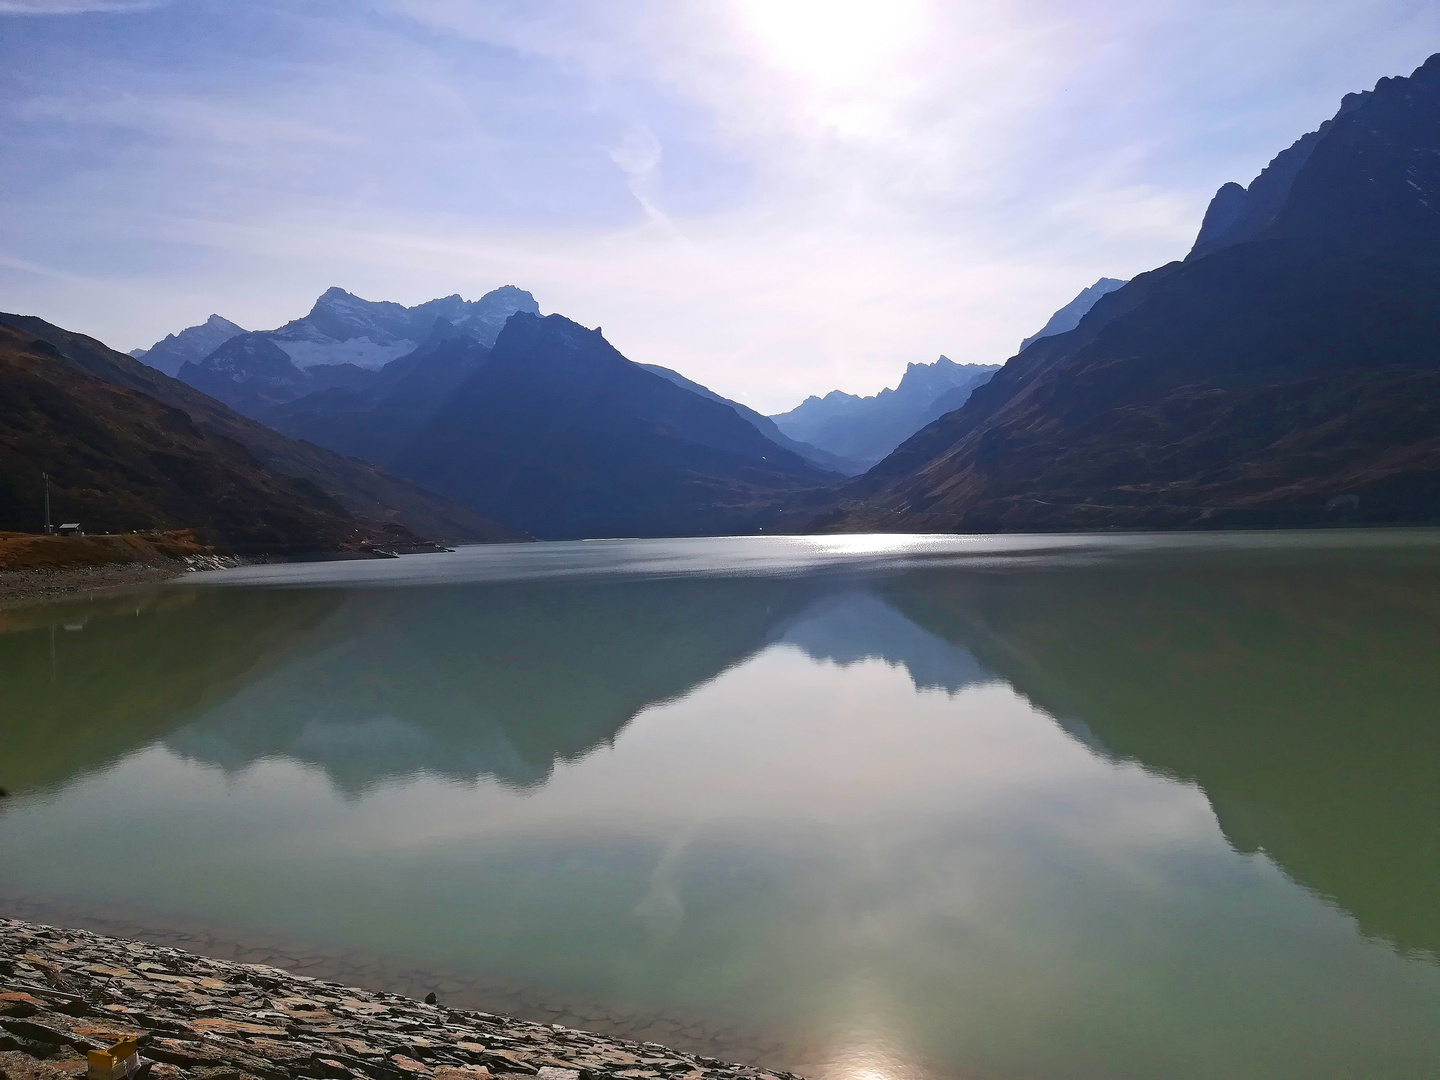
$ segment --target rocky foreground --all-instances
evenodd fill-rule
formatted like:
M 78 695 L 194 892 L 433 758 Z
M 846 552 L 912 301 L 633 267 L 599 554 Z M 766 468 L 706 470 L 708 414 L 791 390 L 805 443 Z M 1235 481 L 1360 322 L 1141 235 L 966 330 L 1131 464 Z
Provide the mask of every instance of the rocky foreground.
M 273 968 L 215 960 L 168 948 L 10 920 L 0 920 L 0 1080 L 80 1080 L 87 1072 L 86 1052 L 131 1036 L 139 1040 L 143 1080 L 517 1080 L 530 1076 L 545 1080 L 797 1080 L 791 1073 L 764 1070 L 562 1027 L 534 1023 L 325 982 Z

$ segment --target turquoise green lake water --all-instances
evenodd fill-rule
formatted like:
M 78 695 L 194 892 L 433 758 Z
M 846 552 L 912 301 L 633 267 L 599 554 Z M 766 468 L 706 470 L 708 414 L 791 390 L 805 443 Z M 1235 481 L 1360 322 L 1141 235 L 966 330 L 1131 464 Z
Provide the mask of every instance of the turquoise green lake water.
M 413 989 L 434 985 L 447 1000 L 617 1031 L 802 1070 L 821 1080 L 1156 1078 L 1427 1078 L 1440 1070 L 1440 533 L 1378 532 L 1187 536 L 752 538 L 517 545 L 384 561 L 243 568 L 89 602 L 0 614 L 0 912 L 182 932 L 206 949 Z

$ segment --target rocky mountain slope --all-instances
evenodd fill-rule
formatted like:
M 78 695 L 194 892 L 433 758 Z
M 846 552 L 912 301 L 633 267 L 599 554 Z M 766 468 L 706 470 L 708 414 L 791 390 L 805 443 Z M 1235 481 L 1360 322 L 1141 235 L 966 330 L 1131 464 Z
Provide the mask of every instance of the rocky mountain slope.
M 238 444 L 203 430 L 189 415 L 146 395 L 76 370 L 48 343 L 8 327 L 0 327 L 0 529 L 37 532 L 43 522 L 44 471 L 50 474 L 52 511 L 95 532 L 126 532 L 143 529 L 196 527 L 213 540 L 235 550 L 283 551 L 337 549 L 367 540 L 367 529 L 313 483 L 268 470 Z
M 438 333 L 415 351 L 390 363 L 366 380 L 314 390 L 291 402 L 266 406 L 260 414 L 271 426 L 295 438 L 307 440 L 350 456 L 388 466 L 416 436 L 457 387 L 478 370 L 490 352 L 490 348 L 454 327 Z
M 347 363 L 373 370 L 410 351 L 430 336 L 438 319 L 459 327 L 484 344 L 492 344 L 507 318 L 516 311 L 539 312 L 532 294 L 511 285 L 490 291 L 476 301 L 466 301 L 456 294 L 407 308 L 397 303 L 367 301 L 334 286 L 325 291 L 306 315 L 267 334 L 302 369 L 318 365 Z
M 1440 61 L 1437 54 L 1408 78 L 1383 79 L 1372 92 L 1347 96 L 1337 116 L 1280 156 L 1247 188 L 1221 188 L 1189 259 L 1153 270 L 1101 299 L 1073 330 L 1032 342 L 959 410 L 936 420 L 850 486 L 811 524 L 816 528 L 987 530 L 1254 526 L 1363 523 L 1428 523 L 1440 520 Z
M 134 349 L 129 355 L 173 377 L 185 363 L 200 361 L 233 337 L 247 332 L 243 328 L 213 313 L 204 323 L 168 335 L 149 349 Z
M 393 461 L 394 468 L 488 515 L 545 538 L 733 533 L 759 527 L 754 515 L 761 505 L 795 492 L 817 489 L 839 479 L 766 438 L 728 405 L 691 392 L 626 359 L 599 334 L 555 314 L 545 318 L 520 312 L 509 319 L 485 362 L 456 388 Z
M 271 526 L 298 542 L 314 526 L 328 541 L 367 532 L 380 536 L 393 532 L 454 540 L 515 540 L 519 535 L 456 503 L 382 469 L 288 437 L 240 415 L 197 390 L 95 340 L 28 316 L 0 314 L 0 326 L 9 327 L 17 390 L 5 403 L 13 416 L 16 479 L 5 501 L 16 500 L 17 528 L 34 529 L 39 521 L 39 462 L 52 452 L 73 460 L 78 497 L 75 513 L 96 530 L 211 525 L 238 546 L 266 546 Z M 227 502 L 232 486 L 218 470 L 239 469 L 233 484 L 247 484 L 256 491 Z M 31 406 L 21 406 L 20 385 L 49 409 L 42 421 Z M 263 500 L 257 492 L 276 499 L 274 511 L 259 515 Z
M 865 398 L 836 390 L 822 397 L 811 396 L 791 411 L 770 417 L 784 434 L 868 469 L 921 427 L 938 398 L 946 394 L 959 394 L 959 402 L 998 369 L 998 365 L 960 365 L 942 356 L 932 364 L 910 364 L 898 385 Z
M 267 421 L 272 408 L 333 387 L 362 389 L 390 362 L 410 354 L 436 337 L 458 332 L 487 346 L 493 343 L 506 318 L 517 311 L 539 312 L 532 295 L 510 285 L 491 291 L 475 301 L 465 301 L 457 294 L 407 308 L 397 303 L 368 301 L 333 286 L 319 297 L 308 314 L 277 329 L 232 335 L 206 354 L 191 359 L 177 369 L 176 376 L 251 418 Z
M 1037 340 L 1074 329 L 1083 317 L 1101 298 L 1126 284 L 1123 280 L 1102 277 L 1093 285 L 1083 290 L 1071 301 L 1056 311 L 1041 329 L 1021 342 L 1020 352 Z
M 738 402 L 732 401 L 668 368 L 651 364 L 639 364 L 644 368 L 691 392 L 724 404 L 731 408 L 769 440 L 825 470 L 848 476 L 863 472 L 864 468 L 856 462 L 787 436 L 772 419 Z
M 528 521 L 548 536 L 659 535 L 752 530 L 760 507 L 797 489 L 814 490 L 860 471 L 856 464 L 790 439 L 769 419 L 665 368 L 633 365 L 594 334 L 563 319 L 539 321 L 531 295 L 508 285 L 470 303 L 455 296 L 412 307 L 365 301 L 334 288 L 321 297 L 309 315 L 276 331 L 241 333 L 179 372 L 184 382 L 286 436 L 395 471 L 529 532 Z M 503 350 L 494 358 L 501 327 L 522 314 L 547 330 L 526 340 L 527 359 L 518 362 Z M 524 477 L 498 481 L 495 469 L 528 463 Z M 322 338 L 337 347 L 317 353 Z

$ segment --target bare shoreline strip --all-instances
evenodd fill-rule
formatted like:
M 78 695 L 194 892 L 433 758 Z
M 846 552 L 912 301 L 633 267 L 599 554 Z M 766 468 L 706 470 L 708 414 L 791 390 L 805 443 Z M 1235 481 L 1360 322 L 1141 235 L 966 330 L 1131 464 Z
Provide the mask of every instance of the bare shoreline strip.
M 0 570 L 0 609 L 38 605 L 62 600 L 83 598 L 93 593 L 106 592 L 170 580 L 187 572 L 191 568 L 182 562 L 177 561 L 161 564 L 122 564 L 54 569 Z
M 82 1080 L 86 1072 L 85 1052 L 137 1037 L 149 1080 L 523 1080 L 799 1080 L 792 1073 L 757 1068 L 602 1035 L 343 986 L 267 967 L 211 959 L 174 949 L 12 920 L 0 920 L 0 1080 Z

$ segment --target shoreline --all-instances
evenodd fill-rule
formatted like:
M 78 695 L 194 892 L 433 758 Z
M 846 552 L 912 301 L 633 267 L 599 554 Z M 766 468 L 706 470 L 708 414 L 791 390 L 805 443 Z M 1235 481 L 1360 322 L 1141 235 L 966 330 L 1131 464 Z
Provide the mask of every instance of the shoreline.
M 195 568 L 182 561 L 177 560 L 166 563 L 134 563 L 46 569 L 0 570 L 0 610 L 42 605 L 62 600 L 86 599 L 93 595 L 107 593 L 172 580 Z
M 139 1041 L 141 1061 L 150 1064 L 147 1080 L 525 1080 L 800 1080 L 795 1075 L 554 1024 L 539 1023 L 325 981 L 273 967 L 214 959 L 172 948 L 16 920 L 0 919 L 0 1074 L 8 1080 L 84 1080 L 87 1052 L 131 1036 Z
M 655 1042 L 696 1055 L 727 1059 L 774 1072 L 824 1070 L 812 1048 L 797 1044 L 780 1029 L 764 1029 L 735 1017 L 699 1018 L 649 1003 L 593 998 L 423 962 L 411 957 L 391 956 L 343 946 L 308 943 L 211 923 L 159 920 L 120 908 L 98 908 L 24 898 L 0 892 L 0 922 L 6 919 L 34 925 L 73 927 L 99 936 L 137 942 L 213 959 L 275 968 L 365 990 L 419 999 L 434 990 L 453 1007 L 580 1029 L 629 1042 Z

